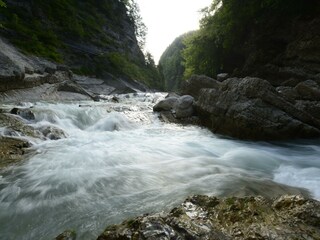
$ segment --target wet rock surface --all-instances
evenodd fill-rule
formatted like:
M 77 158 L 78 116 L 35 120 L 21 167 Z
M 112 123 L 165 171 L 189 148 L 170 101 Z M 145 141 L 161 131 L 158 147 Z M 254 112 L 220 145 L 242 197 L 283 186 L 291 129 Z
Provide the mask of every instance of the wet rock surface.
M 185 95 L 190 95 L 194 97 L 197 100 L 200 94 L 200 90 L 203 88 L 216 88 L 219 86 L 219 82 L 212 78 L 208 77 L 204 75 L 193 75 L 192 77 L 184 82 L 183 81 L 182 88 L 182 94 Z
M 57 240 L 76 240 L 76 232 L 72 230 L 66 230 L 66 231 L 62 233 L 54 239 Z
M 132 93 L 149 90 L 146 86 L 134 80 L 123 78 L 117 78 L 110 74 L 105 74 L 104 79 L 99 79 L 90 77 L 75 75 L 71 72 L 67 66 L 59 65 L 41 58 L 25 55 L 20 52 L 13 46 L 3 39 L 0 39 L 0 102 L 9 102 L 51 100 L 61 101 L 68 100 L 99 100 L 99 95 L 106 95 L 118 93 Z
M 174 96 L 173 94 L 167 96 L 164 100 L 162 100 L 156 104 L 153 108 L 154 113 L 155 112 L 160 112 L 160 117 L 163 121 L 168 122 L 174 123 L 191 124 L 195 124 L 199 122 L 197 117 L 195 116 L 194 115 L 194 99 L 192 96 L 188 95 L 179 96 L 179 95 Z
M 1 141 L 0 148 L 0 169 L 9 165 L 20 161 L 24 159 L 25 155 L 28 151 L 27 149 L 32 145 L 28 142 L 28 141 L 16 138 L 0 136 L 0 143 Z
M 58 128 L 54 126 L 43 126 L 38 130 L 48 139 L 53 140 L 57 140 L 62 139 L 67 137 L 67 135 L 63 130 Z
M 98 240 L 142 239 L 146 240 L 157 239 L 218 239 L 216 240 L 246 239 L 320 239 L 320 203 L 315 200 L 308 199 L 298 195 L 285 195 L 272 200 L 261 197 L 249 197 L 239 198 L 235 197 L 219 199 L 215 197 L 201 196 L 194 196 L 189 198 L 179 207 L 172 209 L 170 213 L 163 213 L 138 217 L 134 219 L 128 220 L 118 225 L 109 226 L 105 230 L 98 238 Z
M 294 104 L 301 98 L 296 90 L 285 88 L 276 90 L 268 81 L 257 78 L 245 77 L 247 78 L 230 78 L 221 83 L 217 83 L 216 87 L 201 89 L 199 98 L 195 105 L 198 114 L 203 124 L 212 130 L 213 132 L 242 139 L 265 140 L 289 139 L 300 138 L 311 138 L 320 136 L 320 122 L 317 113 L 306 111 L 308 109 L 301 101 L 299 107 Z M 317 96 L 318 91 L 317 85 L 313 83 L 307 82 L 302 89 L 305 91 L 310 91 L 314 94 L 308 97 Z M 317 103 L 307 105 L 316 107 Z M 318 100 L 311 98 L 316 102 Z
M 36 138 L 42 138 L 42 134 L 37 130 L 27 124 L 23 119 L 11 114 L 6 114 L 0 113 L 0 127 L 6 128 L 6 135 L 13 136 L 22 136 Z

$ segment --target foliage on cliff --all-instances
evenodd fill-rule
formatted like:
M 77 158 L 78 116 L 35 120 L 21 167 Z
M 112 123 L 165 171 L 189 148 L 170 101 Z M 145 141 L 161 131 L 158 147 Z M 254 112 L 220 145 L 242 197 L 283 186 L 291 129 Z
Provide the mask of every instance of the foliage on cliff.
M 160 59 L 158 68 L 164 79 L 165 90 L 170 91 L 175 91 L 179 90 L 185 69 L 183 64 L 182 51 L 185 48 L 184 39 L 189 36 L 193 34 L 193 32 L 189 32 L 180 36 L 174 40 L 172 44 L 170 44 L 162 55 Z
M 141 20 L 138 7 L 133 0 L 129 1 L 121 0 L 59 0 L 51 1 L 35 0 L 15 1 L 7 0 L 7 8 L 0 8 L 0 12 L 1 16 L 0 21 L 4 27 L 0 32 L 1 35 L 10 40 L 10 42 L 21 49 L 26 53 L 47 58 L 68 65 L 77 73 L 102 77 L 110 74 L 123 76 L 142 81 L 150 86 L 157 86 L 158 76 L 150 78 L 155 70 L 151 68 L 145 61 L 141 48 L 143 44 L 146 29 Z M 126 67 L 122 70 L 121 66 L 110 67 L 115 64 L 114 55 L 121 56 L 122 62 L 127 62 Z M 135 78 L 140 76 L 140 80 Z M 108 71 L 104 70 L 105 67 Z
M 183 53 L 186 69 L 185 76 L 188 77 L 192 74 L 205 74 L 213 77 L 220 72 L 232 72 L 236 69 L 242 68 L 247 60 L 251 57 L 255 59 L 255 63 L 261 62 L 265 63 L 282 53 L 295 36 L 301 29 L 294 29 L 295 25 L 295 21 L 300 21 L 319 16 L 319 1 L 315 0 L 263 0 L 259 1 L 241 0 L 214 0 L 211 6 L 203 10 L 203 17 L 201 21 L 201 28 L 194 35 L 187 39 L 185 43 L 187 46 Z M 256 56 L 252 54 L 255 50 Z M 304 29 L 307 32 L 312 30 Z M 259 60 L 257 55 L 261 55 Z

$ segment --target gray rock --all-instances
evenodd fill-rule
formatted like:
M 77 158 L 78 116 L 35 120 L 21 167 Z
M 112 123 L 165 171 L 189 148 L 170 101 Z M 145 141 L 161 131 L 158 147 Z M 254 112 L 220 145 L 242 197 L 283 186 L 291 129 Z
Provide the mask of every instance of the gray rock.
M 319 101 L 320 101 L 320 87 L 316 82 L 311 80 L 307 80 L 298 84 L 295 88 L 297 92 L 299 95 L 300 99 L 306 100 Z
M 26 136 L 36 138 L 43 138 L 42 134 L 37 130 L 31 126 L 27 125 L 26 121 L 19 117 L 11 114 L 4 114 L 0 113 L 0 127 L 6 127 L 11 134 L 9 135 L 13 135 L 12 131 L 13 132 L 19 133 L 17 134 L 21 136 Z
M 308 112 L 309 114 L 318 119 L 320 119 L 320 101 L 315 101 L 301 100 L 297 100 L 295 103 L 295 107 L 302 111 Z
M 67 230 L 65 231 L 55 238 L 55 240 L 76 240 L 77 236 L 76 237 L 76 232 L 73 230 Z
M 194 112 L 193 107 L 194 99 L 192 96 L 188 95 L 185 95 L 180 97 L 174 106 L 174 110 L 176 115 L 176 118 L 187 118 L 192 116 Z
M 220 198 L 204 196 L 194 196 L 189 198 L 178 207 L 173 209 L 168 213 L 141 216 L 134 219 L 125 221 L 118 225 L 114 225 L 107 227 L 103 233 L 98 237 L 98 240 L 107 240 L 111 239 L 115 240 L 126 239 L 146 240 L 165 239 L 177 239 L 182 240 L 193 239 L 197 240 L 206 239 L 228 240 L 235 239 L 241 240 L 248 239 L 270 239 L 270 235 L 274 239 L 320 239 L 320 230 L 319 226 L 320 216 L 320 203 L 315 200 L 308 199 L 298 195 L 293 196 L 285 195 L 273 200 L 261 197 L 249 197 L 239 198 L 235 197 L 225 198 Z
M 2 167 L 6 167 L 11 164 L 18 162 L 24 159 L 24 156 L 27 152 L 27 148 L 31 147 L 31 145 L 28 141 L 19 139 L 17 138 L 6 137 L 0 136 L 0 143 L 1 141 L 0 148 L 0 170 Z
M 178 98 L 181 96 L 176 93 L 174 92 L 169 92 L 166 96 L 165 98 L 174 97 Z
M 174 108 L 175 104 L 178 102 L 178 98 L 174 97 L 169 97 L 167 98 L 163 100 L 162 100 L 153 107 L 153 111 L 159 112 L 160 111 L 168 111 Z
M 191 78 L 182 83 L 182 94 L 185 95 L 190 95 L 194 97 L 197 100 L 199 96 L 200 90 L 203 88 L 216 88 L 219 86 L 220 82 L 216 81 L 216 80 L 203 75 L 193 75 Z
M 23 79 L 24 77 L 24 73 L 22 69 L 16 64 L 7 56 L 0 52 L 0 67 L 1 65 L 0 72 L 0 83 L 2 83 L 2 81 L 14 81 L 14 80 L 18 81 Z
M 217 75 L 217 81 L 222 82 L 225 80 L 229 78 L 229 74 L 227 73 L 221 73 Z
M 276 88 L 276 91 L 283 97 L 288 101 L 292 102 L 294 103 L 296 99 L 300 98 L 299 97 L 299 94 L 297 92 L 295 88 L 286 86 L 280 86 Z
M 203 125 L 209 127 L 213 132 L 238 138 L 244 139 L 267 140 L 320 137 L 320 121 L 305 111 L 299 109 L 289 102 L 284 99 L 267 81 L 257 78 L 252 78 L 248 77 L 243 79 L 237 78 L 228 79 L 221 83 L 217 88 L 207 89 L 202 89 L 200 96 L 195 105 L 198 113 Z
M 12 114 L 18 115 L 27 120 L 35 120 L 35 116 L 31 109 L 29 108 L 14 108 L 9 112 Z
M 53 140 L 57 140 L 62 139 L 67 137 L 67 135 L 62 129 L 52 126 L 44 126 L 39 129 L 39 131 L 48 139 Z

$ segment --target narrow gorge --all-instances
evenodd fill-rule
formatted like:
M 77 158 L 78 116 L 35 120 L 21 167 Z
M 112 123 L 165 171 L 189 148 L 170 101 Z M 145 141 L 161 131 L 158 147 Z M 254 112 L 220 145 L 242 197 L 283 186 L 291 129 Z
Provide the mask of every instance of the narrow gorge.
M 165 51 L 157 65 L 150 53 L 143 51 L 146 31 L 136 0 L 27 1 L 0 0 L 0 240 L 36 240 L 55 239 L 59 240 L 128 239 L 218 239 L 320 239 L 320 47 L 319 3 L 315 1 L 264 0 L 260 2 L 228 0 L 215 1 L 201 12 L 200 29 L 181 35 Z

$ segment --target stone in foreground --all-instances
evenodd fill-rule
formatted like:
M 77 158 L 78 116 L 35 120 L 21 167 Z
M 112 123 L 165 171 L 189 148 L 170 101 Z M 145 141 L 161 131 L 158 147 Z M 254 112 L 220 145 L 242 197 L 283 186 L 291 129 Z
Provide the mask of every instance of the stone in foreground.
M 31 145 L 30 143 L 24 140 L 19 139 L 10 137 L 6 137 L 0 136 L 0 169 L 9 165 L 20 161 L 24 159 L 27 152 L 27 147 L 28 149 Z
M 163 239 L 161 240 L 177 239 L 181 240 L 188 239 L 211 239 L 215 240 L 248 239 L 273 239 L 282 240 L 305 239 L 320 239 L 320 205 L 319 201 L 304 198 L 300 196 L 290 196 L 286 195 L 273 200 L 269 200 L 262 197 L 252 197 L 238 198 L 234 197 L 221 199 L 215 197 L 201 196 L 195 196 L 188 199 L 179 207 L 174 209 L 168 214 L 158 214 L 139 217 L 132 220 L 126 221 L 121 224 L 110 226 L 105 229 L 104 233 L 99 236 L 97 240 L 124 240 L 122 239 L 148 240 Z

